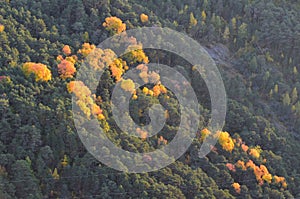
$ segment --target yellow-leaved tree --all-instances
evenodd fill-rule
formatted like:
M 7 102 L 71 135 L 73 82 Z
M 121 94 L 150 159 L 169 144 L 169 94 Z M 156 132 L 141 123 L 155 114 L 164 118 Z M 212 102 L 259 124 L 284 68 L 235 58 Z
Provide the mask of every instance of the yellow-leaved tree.
M 0 25 L 0 32 L 3 32 L 5 28 L 5 26 L 1 24 Z
M 78 53 L 83 55 L 83 57 L 85 57 L 91 53 L 92 51 L 96 49 L 96 46 L 92 44 L 87 43 L 83 43 L 85 44 L 82 44 L 82 48 L 78 51 Z
M 218 132 L 219 136 L 219 142 L 223 149 L 230 152 L 234 149 L 234 142 L 232 138 L 230 136 L 228 132 Z
M 123 79 L 121 83 L 121 88 L 125 90 L 126 91 L 130 92 L 134 92 L 135 88 L 135 86 L 134 82 L 130 79 L 125 80 Z
M 69 56 L 72 52 L 69 45 L 65 45 L 62 50 L 64 54 L 68 56 L 68 54 Z
M 104 23 L 102 24 L 106 29 L 107 30 L 112 34 L 117 34 L 122 32 L 126 30 L 126 24 L 122 22 L 123 21 L 119 18 L 114 16 L 110 17 L 108 17 L 106 18 Z

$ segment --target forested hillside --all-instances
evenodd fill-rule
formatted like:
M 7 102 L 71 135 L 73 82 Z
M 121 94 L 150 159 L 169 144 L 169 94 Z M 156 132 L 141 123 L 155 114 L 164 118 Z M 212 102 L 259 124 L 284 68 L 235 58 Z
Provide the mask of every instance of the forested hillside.
M 149 0 L 145 1 L 129 0 L 0 0 L 0 199 L 23 198 L 189 198 L 300 198 L 300 95 L 300 2 L 296 0 L 186 0 Z M 198 151 L 206 137 L 212 134 L 208 126 L 211 102 L 204 80 L 192 65 L 170 53 L 158 50 L 135 50 L 115 59 L 104 72 L 95 94 L 82 82 L 76 79 L 80 69 L 84 70 L 84 60 L 94 53 L 105 63 L 115 57 L 112 49 L 100 49 L 96 46 L 109 37 L 139 27 L 166 27 L 186 34 L 201 44 L 215 61 L 223 79 L 227 95 L 227 112 L 224 129 L 215 133 L 219 140 L 206 157 L 200 159 Z M 100 162 L 88 152 L 79 137 L 74 123 L 72 105 L 72 95 L 76 97 L 78 112 L 90 119 L 96 119 L 111 141 L 119 147 L 132 152 L 148 152 L 168 145 L 175 136 L 180 120 L 180 107 L 176 95 L 160 82 L 160 75 L 146 64 L 158 61 L 162 64 L 169 65 L 184 75 L 193 87 L 199 100 L 201 116 L 197 134 L 187 152 L 173 163 L 162 169 L 146 173 L 130 173 L 118 171 Z M 161 132 L 149 138 L 147 132 L 137 128 L 136 132 L 140 137 L 131 137 L 117 127 L 112 114 L 110 99 L 114 87 L 119 82 L 123 91 L 132 94 L 130 102 L 130 117 L 138 124 L 145 125 L 150 122 L 148 111 L 151 105 L 161 103 L 166 109 L 164 115 L 166 122 Z M 124 79 L 123 74 L 135 67 L 139 72 L 139 78 L 146 84 L 135 90 L 132 79 Z M 143 45 L 135 38 L 127 37 L 123 42 L 130 47 Z M 155 164 L 155 158 L 147 156 L 148 165 Z M 180 90 L 187 89 L 178 85 L 174 79 L 174 85 Z M 104 66 L 92 64 L 96 71 Z

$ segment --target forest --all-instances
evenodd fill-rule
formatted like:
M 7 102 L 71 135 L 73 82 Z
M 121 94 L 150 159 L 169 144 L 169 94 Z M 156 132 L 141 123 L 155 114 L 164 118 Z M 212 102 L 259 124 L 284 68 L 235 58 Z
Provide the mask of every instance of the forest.
M 300 93 L 300 2 L 296 0 L 165 0 L 143 0 L 0 0 L 0 199 L 79 198 L 194 198 L 287 199 L 300 198 Z M 87 133 L 85 120 L 97 121 L 110 141 L 119 148 L 133 153 L 145 153 L 165 148 L 175 139 L 183 112 L 178 96 L 165 85 L 158 71 L 151 69 L 150 62 L 169 66 L 183 75 L 187 81 L 180 84 L 174 79 L 169 79 L 177 90 L 187 93 L 186 85 L 191 85 L 199 102 L 200 115 L 183 124 L 187 126 L 195 120 L 199 123 L 189 147 L 180 157 L 164 168 L 148 172 L 126 172 L 127 168 L 108 148 L 100 146 L 101 155 L 109 158 L 110 166 L 98 160 L 86 147 L 78 132 L 77 121 Z M 224 127 L 215 132 L 209 127 L 212 101 L 204 78 L 190 62 L 172 53 L 157 49 L 142 49 L 143 44 L 136 38 L 125 35 L 126 31 L 145 27 L 157 27 L 168 28 L 186 35 L 201 44 L 216 64 L 225 86 L 227 111 Z M 134 121 L 140 128 L 134 128 L 135 137 L 121 130 L 115 121 L 111 99 L 116 85 L 120 85 L 121 91 L 130 97 L 128 114 L 123 117 Z M 165 109 L 162 115 L 165 121 L 163 128 L 155 135 L 141 128 L 152 122 L 148 112 L 153 104 L 161 104 Z M 111 48 L 101 49 L 96 46 L 107 39 L 124 34 L 117 43 L 132 51 L 118 57 Z M 205 157 L 199 157 L 199 148 L 210 136 L 218 140 Z M 145 84 L 136 88 L 133 80 L 124 74 L 134 68 L 137 73 L 136 78 Z M 142 160 L 150 166 L 158 163 L 159 157 L 144 155 Z M 97 79 L 93 73 L 82 73 L 91 69 L 95 71 L 103 70 L 102 79 Z M 195 114 L 190 107 L 184 107 L 191 117 Z M 97 82 L 95 90 L 90 89 L 89 82 Z M 125 97 L 118 100 L 125 104 Z

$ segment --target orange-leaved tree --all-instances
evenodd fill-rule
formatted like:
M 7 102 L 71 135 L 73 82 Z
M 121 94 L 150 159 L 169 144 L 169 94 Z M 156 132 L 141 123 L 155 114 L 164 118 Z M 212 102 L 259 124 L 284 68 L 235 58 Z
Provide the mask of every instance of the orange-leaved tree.
M 60 76 L 62 79 L 71 78 L 73 77 L 76 71 L 76 69 L 74 65 L 74 63 L 72 63 L 72 62 L 65 59 L 66 60 L 63 60 L 59 63 L 57 67 L 58 67 L 58 72 L 60 75 Z
M 69 56 L 72 52 L 69 45 L 65 45 L 62 50 L 64 54 L 68 56 L 68 54 Z
M 23 64 L 22 69 L 22 70 L 27 77 L 31 75 L 32 74 L 34 74 L 36 82 L 37 81 L 47 81 L 51 80 L 52 76 L 51 72 L 47 67 L 46 65 L 39 63 L 27 62 Z
M 140 19 L 142 23 L 144 23 L 148 22 L 148 17 L 149 19 L 148 15 L 147 15 L 143 13 L 140 15 Z
M 239 193 L 241 192 L 240 184 L 238 183 L 233 183 L 232 186 L 238 194 Z
M 125 69 L 127 66 L 126 62 L 119 58 L 113 61 L 109 67 L 113 77 L 115 78 L 116 82 L 118 82 L 121 78 L 125 70 Z

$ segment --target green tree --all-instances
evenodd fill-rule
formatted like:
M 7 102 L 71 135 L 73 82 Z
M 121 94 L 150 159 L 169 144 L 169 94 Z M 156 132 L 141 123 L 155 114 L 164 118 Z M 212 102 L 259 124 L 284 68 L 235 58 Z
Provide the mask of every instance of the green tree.
M 39 186 L 39 182 L 35 176 L 28 162 L 24 160 L 17 160 L 12 166 L 12 181 L 14 185 L 16 188 L 16 196 L 19 198 L 26 198 L 31 199 L 42 198 L 41 190 L 40 190 Z

